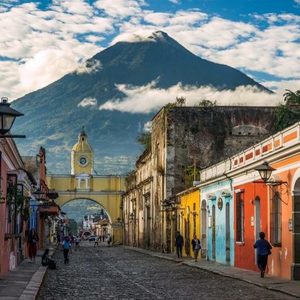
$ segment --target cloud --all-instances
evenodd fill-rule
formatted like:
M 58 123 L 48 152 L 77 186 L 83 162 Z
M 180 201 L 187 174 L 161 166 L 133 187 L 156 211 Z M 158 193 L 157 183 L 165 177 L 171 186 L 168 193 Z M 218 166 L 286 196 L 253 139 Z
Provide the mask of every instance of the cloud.
M 99 9 L 103 10 L 107 15 L 116 18 L 125 18 L 129 16 L 133 16 L 142 13 L 142 6 L 146 5 L 145 1 L 141 0 L 99 0 L 95 2 L 94 6 Z
M 3 81 L 7 84 L 0 87 L 0 92 L 5 91 L 4 94 L 11 98 L 16 98 L 24 94 L 40 88 L 58 79 L 67 73 L 71 72 L 78 67 L 78 63 L 92 56 L 103 49 L 97 44 L 105 34 L 113 31 L 113 20 L 108 17 L 105 18 L 100 16 L 94 11 L 92 7 L 82 0 L 57 0 L 52 2 L 46 10 L 41 10 L 35 2 L 17 5 L 4 11 L 0 12 L 1 21 L 0 34 L 0 50 L 1 56 L 6 58 L 5 60 L 6 64 L 0 63 L 0 67 L 4 67 L 0 73 L 8 69 L 7 65 L 10 65 L 10 69 L 6 75 L 10 78 Z M 89 38 L 86 39 L 79 38 L 85 35 Z M 91 36 L 95 36 L 94 40 Z
M 84 98 L 80 103 L 79 102 L 77 106 L 80 107 L 95 107 L 97 105 L 97 101 L 96 98 L 88 97 L 86 98 Z
M 144 86 L 138 86 L 117 85 L 117 88 L 127 96 L 122 99 L 112 99 L 103 104 L 98 108 L 101 110 L 115 110 L 132 113 L 145 113 L 145 114 L 156 111 L 166 104 L 175 102 L 176 97 L 185 97 L 188 105 L 196 105 L 202 100 L 207 99 L 205 100 L 217 101 L 218 105 L 247 105 L 260 106 L 264 105 L 269 106 L 277 105 L 281 100 L 280 96 L 276 94 L 270 94 L 261 91 L 254 87 L 246 86 L 241 86 L 232 91 L 233 90 L 227 90 L 219 91 L 210 87 L 206 87 L 184 86 L 180 84 L 175 85 L 167 89 L 156 88 L 154 81 Z
M 168 1 L 174 4 L 180 4 L 181 3 L 180 0 L 170 0 Z

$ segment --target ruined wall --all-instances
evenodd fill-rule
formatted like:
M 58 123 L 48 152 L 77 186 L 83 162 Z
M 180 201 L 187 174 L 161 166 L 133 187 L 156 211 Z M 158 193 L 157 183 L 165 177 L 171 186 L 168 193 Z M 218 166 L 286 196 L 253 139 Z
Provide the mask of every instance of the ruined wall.
M 165 114 L 166 122 L 167 155 L 166 164 L 166 198 L 186 188 L 184 185 L 184 171 L 187 166 L 192 166 L 195 162 L 197 169 L 205 168 L 249 147 L 274 133 L 273 123 L 274 121 L 274 107 L 219 107 L 210 108 L 192 107 L 177 107 L 168 109 Z
M 165 124 L 166 122 L 164 110 L 163 108 L 155 117 L 152 125 L 151 144 L 152 175 L 153 176 L 152 191 L 152 219 L 151 242 L 151 248 L 155 250 L 162 250 L 162 242 L 165 238 L 164 220 L 165 216 L 162 212 L 161 203 L 165 196 L 166 182 L 166 178 L 165 174 L 166 164 L 165 152 L 166 146 L 166 130 Z
M 187 166 L 195 165 L 198 170 L 205 168 L 247 148 L 262 140 L 273 133 L 274 107 L 215 107 L 211 108 L 191 107 L 162 108 L 152 120 L 151 149 L 150 153 L 143 153 L 137 162 L 134 178 L 129 179 L 127 192 L 123 198 L 124 204 L 125 240 L 128 244 L 160 251 L 169 251 L 169 243 L 172 239 L 171 234 L 177 229 L 172 227 L 166 207 L 162 205 L 164 201 L 187 188 L 185 184 L 185 171 Z M 129 215 L 133 213 L 134 217 L 129 220 Z

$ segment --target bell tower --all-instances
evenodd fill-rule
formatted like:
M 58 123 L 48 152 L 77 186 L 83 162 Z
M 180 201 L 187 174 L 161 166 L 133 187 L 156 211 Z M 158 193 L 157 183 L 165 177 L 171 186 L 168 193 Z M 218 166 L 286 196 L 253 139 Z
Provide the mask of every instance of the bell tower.
M 78 137 L 78 139 L 77 143 L 73 146 L 71 154 L 71 174 L 74 175 L 84 174 L 91 175 L 93 171 L 93 151 L 91 147 L 88 142 L 87 135 L 84 130 L 84 127 L 83 127 Z

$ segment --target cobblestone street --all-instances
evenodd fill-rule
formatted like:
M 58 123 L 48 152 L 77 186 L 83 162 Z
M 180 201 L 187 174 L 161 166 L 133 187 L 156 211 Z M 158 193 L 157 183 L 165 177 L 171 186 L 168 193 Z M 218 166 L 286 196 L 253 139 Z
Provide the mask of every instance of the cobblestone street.
M 70 265 L 63 265 L 62 252 L 58 251 L 55 255 L 58 265 L 58 270 L 48 270 L 45 280 L 38 297 L 39 300 L 56 299 L 172 299 L 245 299 L 295 299 L 283 294 L 274 292 L 243 282 L 182 265 L 182 264 L 151 257 L 147 255 L 124 249 L 120 247 L 93 247 L 93 243 L 83 243 L 78 251 L 74 251 L 70 256 Z

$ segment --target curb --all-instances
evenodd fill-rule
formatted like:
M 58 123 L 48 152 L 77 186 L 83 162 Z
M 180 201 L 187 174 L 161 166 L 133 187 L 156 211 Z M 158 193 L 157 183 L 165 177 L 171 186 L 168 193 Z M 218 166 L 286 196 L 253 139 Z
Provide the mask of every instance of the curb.
M 35 272 L 30 281 L 23 292 L 19 298 L 19 300 L 35 300 L 37 296 L 39 291 L 48 267 L 40 266 L 38 270 Z
M 46 273 L 49 267 L 45 266 L 40 266 L 36 272 L 34 274 L 19 298 L 19 300 L 35 300 L 37 297 L 44 279 Z M 51 249 L 49 255 L 51 258 L 54 254 L 56 249 Z
M 271 287 L 264 284 L 259 283 L 251 281 L 251 280 L 236 276 L 219 271 L 215 269 L 214 270 L 206 268 L 203 266 L 190 264 L 190 262 L 184 261 L 180 262 L 184 265 L 191 267 L 196 268 L 222 276 L 246 282 L 253 285 L 272 291 L 275 291 L 285 295 L 294 296 L 292 297 L 300 298 L 299 294 L 295 294 L 291 292 L 282 290 L 275 287 Z M 176 258 L 175 258 L 164 256 L 160 254 L 142 249 L 132 247 L 124 246 L 125 249 L 131 250 L 148 255 L 154 257 L 171 261 L 175 261 L 176 263 Z

